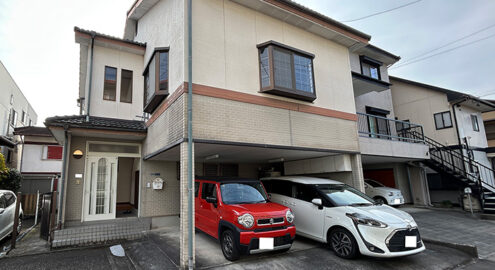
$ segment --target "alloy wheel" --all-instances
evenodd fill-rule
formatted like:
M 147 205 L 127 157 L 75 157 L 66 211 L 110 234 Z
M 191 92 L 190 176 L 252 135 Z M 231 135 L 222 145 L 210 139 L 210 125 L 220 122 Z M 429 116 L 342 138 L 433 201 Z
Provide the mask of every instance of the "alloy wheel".
M 331 238 L 332 244 L 332 246 L 335 252 L 339 255 L 343 257 L 347 257 L 351 253 L 353 246 L 352 247 L 352 242 L 348 235 L 342 232 L 338 232 L 333 234 Z
M 230 234 L 224 234 L 223 239 L 223 243 L 222 247 L 225 253 L 229 256 L 231 256 L 233 252 L 233 247 L 234 243 L 232 238 Z

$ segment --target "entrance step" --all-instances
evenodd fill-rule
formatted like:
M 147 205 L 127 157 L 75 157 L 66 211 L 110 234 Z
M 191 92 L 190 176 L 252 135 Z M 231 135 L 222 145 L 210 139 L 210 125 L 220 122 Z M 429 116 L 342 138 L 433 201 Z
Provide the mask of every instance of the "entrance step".
M 57 248 L 73 246 L 86 246 L 90 245 L 101 244 L 118 240 L 133 240 L 142 238 L 151 227 L 151 219 L 126 218 L 124 219 L 120 219 L 80 223 L 67 225 L 65 229 L 54 231 L 54 238 L 51 244 L 53 248 Z

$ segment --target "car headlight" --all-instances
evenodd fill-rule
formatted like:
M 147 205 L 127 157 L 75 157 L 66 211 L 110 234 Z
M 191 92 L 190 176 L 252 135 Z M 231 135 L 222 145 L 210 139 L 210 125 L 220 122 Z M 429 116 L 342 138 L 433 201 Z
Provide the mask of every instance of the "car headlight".
M 361 214 L 355 213 L 348 213 L 345 215 L 352 219 L 355 224 L 358 225 L 362 225 L 374 227 L 384 228 L 388 227 L 388 225 L 384 223 L 377 220 L 373 219 Z
M 242 225 L 246 228 L 250 228 L 253 227 L 254 223 L 254 217 L 250 214 L 245 214 L 243 215 L 238 217 L 238 223 Z
M 288 223 L 293 223 L 294 219 L 294 214 L 290 211 L 292 210 L 288 210 L 286 213 L 286 219 Z
M 388 195 L 389 196 L 393 196 L 395 194 L 393 192 L 389 192 Z

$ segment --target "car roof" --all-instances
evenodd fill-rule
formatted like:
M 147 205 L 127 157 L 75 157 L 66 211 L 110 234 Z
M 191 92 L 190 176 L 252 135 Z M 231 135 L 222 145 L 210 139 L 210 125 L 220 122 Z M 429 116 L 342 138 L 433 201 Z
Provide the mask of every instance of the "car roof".
M 232 183 L 247 182 L 259 182 L 259 180 L 255 179 L 246 178 L 232 177 L 213 177 L 197 176 L 195 180 L 195 181 L 199 181 L 201 180 L 217 182 L 222 183 L 228 183 L 228 182 Z
M 279 177 L 268 177 L 260 179 L 262 180 L 282 180 L 287 181 L 304 184 L 344 184 L 344 183 L 334 180 L 319 178 L 315 177 L 301 176 L 281 176 Z

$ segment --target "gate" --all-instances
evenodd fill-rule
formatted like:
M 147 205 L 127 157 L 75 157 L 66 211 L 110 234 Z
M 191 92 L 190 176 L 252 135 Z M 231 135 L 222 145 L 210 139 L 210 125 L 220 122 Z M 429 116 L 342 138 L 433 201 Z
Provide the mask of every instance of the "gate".
M 50 193 L 44 193 L 42 196 L 41 203 L 42 201 L 41 208 L 40 233 L 40 237 L 48 241 L 50 237 L 54 221 L 55 216 L 54 214 L 55 210 L 56 194 L 58 192 L 54 192 Z

